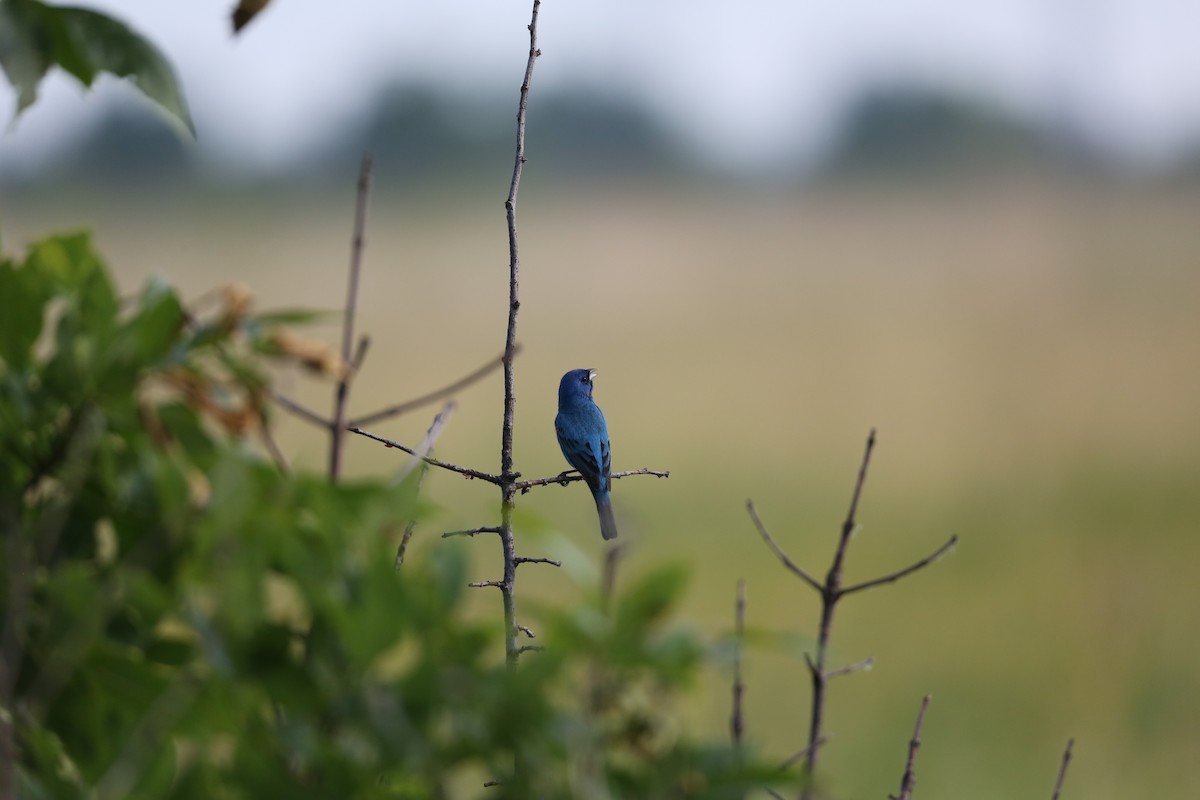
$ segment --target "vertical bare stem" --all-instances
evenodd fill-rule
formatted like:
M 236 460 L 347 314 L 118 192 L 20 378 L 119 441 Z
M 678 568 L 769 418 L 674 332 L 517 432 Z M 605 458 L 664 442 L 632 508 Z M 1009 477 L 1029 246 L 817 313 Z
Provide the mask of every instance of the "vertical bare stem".
M 869 434 L 846 519 L 843 523 L 837 549 L 831 566 L 821 590 L 822 608 L 815 659 L 808 661 L 812 686 L 812 703 L 806 761 L 807 772 L 810 777 L 815 775 L 820 750 L 827 682 L 826 663 L 829 642 L 836 605 L 842 594 L 841 585 L 845 557 L 849 542 L 856 526 L 856 514 L 875 441 L 876 431 L 872 428 Z M 814 789 L 809 781 L 800 796 L 805 800 L 813 796 Z
M 735 630 L 732 697 L 732 710 L 730 724 L 732 741 L 735 748 L 741 748 L 744 731 L 744 711 L 743 704 L 744 686 L 742 672 L 742 649 L 744 637 L 745 621 L 745 579 L 738 579 L 735 609 Z
M 512 515 L 517 491 L 515 485 L 517 477 L 513 470 L 513 436 L 515 403 L 514 382 L 514 360 L 517 348 L 516 334 L 519 308 L 519 251 L 516 222 L 516 203 L 523 167 L 526 161 L 525 148 L 526 118 L 530 86 L 534 65 L 539 53 L 537 46 L 537 26 L 541 0 L 534 0 L 529 30 L 530 48 L 519 99 L 514 166 L 508 196 L 505 202 L 509 245 L 509 309 L 503 362 L 505 395 L 503 416 L 501 457 L 502 501 L 500 538 L 503 552 L 504 569 L 501 587 L 503 598 L 506 634 L 506 662 L 514 667 L 518 657 L 514 586 L 516 570 L 515 543 L 512 526 Z
M 347 425 L 347 403 L 352 364 L 354 359 L 354 329 L 362 255 L 365 238 L 364 234 L 372 164 L 372 158 L 369 153 L 364 155 L 360 168 L 346 303 L 344 311 L 341 357 L 343 371 L 336 388 L 333 420 L 330 426 L 331 440 L 329 462 L 329 478 L 335 482 L 339 479 L 342 469 L 344 442 Z
M 916 756 L 921 744 L 920 735 L 928 705 L 931 699 L 931 695 L 926 695 L 923 699 L 916 722 L 913 735 L 909 744 L 905 770 L 903 774 L 899 794 L 897 800 L 910 800 L 916 784 L 915 769 Z
M 1061 764 L 1052 796 L 1052 800 L 1059 800 L 1060 795 L 1073 753 L 1074 738 L 1069 738 L 1063 754 Z

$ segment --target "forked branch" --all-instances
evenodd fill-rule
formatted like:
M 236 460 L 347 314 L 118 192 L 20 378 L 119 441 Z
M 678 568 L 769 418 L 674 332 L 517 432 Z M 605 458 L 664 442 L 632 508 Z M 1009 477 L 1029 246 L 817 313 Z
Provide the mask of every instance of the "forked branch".
M 858 471 L 847 515 L 841 526 L 837 548 L 824 581 L 820 581 L 790 558 L 773 538 L 760 518 L 752 501 L 747 500 L 747 510 L 760 536 L 784 566 L 821 596 L 821 613 L 816 647 L 813 654 L 805 654 L 812 690 L 812 699 L 807 746 L 803 752 L 810 781 L 800 795 L 806 800 L 813 796 L 811 779 L 815 772 L 823 736 L 824 711 L 827 685 L 830 679 L 872 667 L 873 661 L 869 658 L 851 665 L 830 670 L 826 664 L 835 610 L 839 601 L 847 595 L 896 581 L 920 570 L 936 561 L 957 544 L 957 536 L 953 536 L 934 553 L 905 568 L 883 576 L 846 587 L 842 586 L 842 576 L 849 543 L 857 526 L 857 515 L 876 439 L 876 434 L 873 428 L 869 434 L 861 463 Z
M 341 475 L 346 425 L 349 387 L 351 378 L 350 366 L 353 362 L 354 331 L 363 248 L 365 243 L 365 222 L 371 180 L 372 158 L 369 153 L 364 155 L 360 169 L 348 281 L 347 296 L 344 312 L 341 351 L 342 370 L 336 387 L 333 417 L 329 427 L 331 439 L 329 461 L 329 478 L 336 482 Z

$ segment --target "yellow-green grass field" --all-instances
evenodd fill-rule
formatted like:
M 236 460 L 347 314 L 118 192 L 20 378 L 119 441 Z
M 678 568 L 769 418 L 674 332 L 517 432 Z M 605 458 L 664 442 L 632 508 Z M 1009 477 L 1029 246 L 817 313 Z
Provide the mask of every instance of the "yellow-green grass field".
M 960 535 L 958 550 L 921 574 L 844 601 L 833 631 L 834 665 L 875 657 L 875 669 L 836 680 L 828 700 L 825 778 L 837 798 L 883 797 L 896 790 L 920 697 L 933 694 L 917 768 L 921 798 L 1049 797 L 1066 738 L 1078 738 L 1066 798 L 1200 797 L 1200 292 L 1200 190 L 1052 183 L 1021 177 L 953 186 L 826 188 L 798 196 L 723 189 L 545 188 L 531 169 L 519 207 L 522 272 L 515 460 L 527 478 L 563 470 L 552 427 L 558 377 L 570 367 L 598 368 L 597 399 L 609 419 L 616 468 L 670 468 L 670 480 L 639 477 L 618 481 L 614 493 L 630 575 L 671 559 L 689 564 L 694 577 L 679 620 L 715 638 L 732 628 L 735 581 L 748 580 L 748 625 L 792 636 L 747 654 L 748 737 L 781 759 L 804 745 L 809 686 L 800 648 L 815 636 L 818 602 L 762 545 L 743 508 L 749 496 L 789 555 L 819 575 L 827 569 L 869 428 L 880 435 L 846 569 L 852 582 L 900 567 Z M 371 209 L 359 328 L 373 337 L 365 369 L 353 389 L 353 412 L 364 412 L 438 388 L 501 353 L 506 312 L 507 256 L 501 185 L 487 196 L 401 190 L 395 176 L 379 175 L 382 196 Z M 0 231 L 10 252 L 42 232 L 89 224 L 127 289 L 160 272 L 193 296 L 234 279 L 251 285 L 261 305 L 341 308 L 354 199 L 346 193 L 263 197 L 43 198 L 0 208 Z M 520 498 L 521 554 L 567 558 L 569 569 L 522 567 L 518 589 L 523 621 L 537 628 L 536 605 L 579 601 L 604 553 L 588 493 L 576 484 L 538 489 Z M 425 483 L 435 514 L 418 529 L 418 546 L 469 549 L 479 579 L 498 577 L 498 545 L 491 539 L 441 541 L 438 531 L 493 523 L 497 498 L 490 486 L 436 473 Z M 439 457 L 495 471 L 497 467 L 502 389 L 498 374 L 465 392 L 438 445 Z M 688 725 L 723 735 L 729 711 L 729 669 L 715 666 L 682 710 Z M 294 462 L 323 468 L 323 436 L 280 413 L 278 434 Z M 396 453 L 357 438 L 348 445 L 351 474 L 386 474 L 401 463 Z M 280 376 L 282 389 L 316 408 L 330 405 L 330 386 L 290 370 Z M 420 439 L 435 408 L 378 425 L 376 432 L 413 443 Z M 500 616 L 495 594 L 478 593 L 479 612 Z M 336 342 L 336 321 L 315 332 Z

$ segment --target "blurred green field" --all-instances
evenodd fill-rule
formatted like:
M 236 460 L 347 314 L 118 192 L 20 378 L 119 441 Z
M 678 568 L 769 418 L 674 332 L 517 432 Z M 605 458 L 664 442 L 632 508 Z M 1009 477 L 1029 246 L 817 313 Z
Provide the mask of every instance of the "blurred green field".
M 827 188 L 797 196 L 725 189 L 675 192 L 647 187 L 549 188 L 530 173 L 521 198 L 522 298 L 516 441 L 517 468 L 529 477 L 556 474 L 564 467 L 552 430 L 557 379 L 568 367 L 598 368 L 597 396 L 613 432 L 614 468 L 670 468 L 672 477 L 622 479 L 613 493 L 633 572 L 671 558 L 695 571 L 683 621 L 716 635 L 731 628 L 735 581 L 747 578 L 750 626 L 808 637 L 816 630 L 817 599 L 780 566 L 758 539 L 743 509 L 750 496 L 784 548 L 814 573 L 826 570 L 868 429 L 878 427 L 879 441 L 847 566 L 850 581 L 898 568 L 960 534 L 958 551 L 920 575 L 845 601 L 832 637 L 836 664 L 875 656 L 876 669 L 834 682 L 828 706 L 827 774 L 836 797 L 881 797 L 896 789 L 920 697 L 933 693 L 917 770 L 922 798 L 1049 796 L 1064 742 L 1078 738 L 1066 797 L 1200 797 L 1200 641 L 1200 190 L 1049 183 L 1023 177 L 949 187 Z M 378 175 L 382 195 L 371 209 L 359 329 L 372 335 L 373 347 L 353 395 L 354 413 L 370 411 L 445 384 L 501 353 L 506 312 L 507 258 L 501 186 L 487 196 L 424 191 L 402 197 L 396 176 Z M 193 296 L 232 280 L 251 284 L 263 306 L 341 308 L 354 200 L 348 192 L 268 198 L 179 194 L 150 198 L 31 197 L 0 207 L 0 232 L 11 251 L 40 233 L 88 223 L 126 288 L 162 273 Z M 747 657 L 750 738 L 782 758 L 804 745 L 808 681 L 799 651 L 763 648 Z M 521 499 L 523 553 L 598 562 L 602 550 L 589 497 L 577 486 L 537 490 Z M 497 499 L 489 487 L 440 473 L 426 482 L 437 516 L 419 530 L 419 546 L 469 548 L 480 579 L 495 576 L 499 553 L 493 541 L 436 541 L 436 531 L 490 523 Z M 448 461 L 496 469 L 502 387 L 496 376 L 464 393 L 437 450 Z M 587 567 L 559 571 L 525 566 L 518 589 L 526 610 L 545 600 L 567 604 L 586 590 Z M 716 669 L 685 712 L 689 723 L 723 731 L 728 713 L 728 675 Z M 280 415 L 279 436 L 294 461 L 321 468 L 325 445 L 318 433 Z M 394 452 L 354 439 L 348 457 L 355 474 L 384 474 L 399 463 Z M 281 387 L 314 408 L 330 405 L 329 386 L 286 372 Z M 414 443 L 422 436 L 434 409 L 376 426 L 378 433 Z M 479 606 L 499 615 L 489 592 Z

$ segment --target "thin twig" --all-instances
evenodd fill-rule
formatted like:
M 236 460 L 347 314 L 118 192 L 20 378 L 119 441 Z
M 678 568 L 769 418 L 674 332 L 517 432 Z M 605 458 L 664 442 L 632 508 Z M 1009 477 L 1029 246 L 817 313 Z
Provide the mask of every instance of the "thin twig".
M 819 593 L 823 591 L 822 585 L 802 568 L 789 558 L 771 536 L 758 514 L 752 500 L 747 499 L 746 504 L 747 510 L 759 533 L 763 539 L 784 565 L 788 569 L 807 583 Z
M 453 408 L 453 403 L 448 403 L 434 419 L 419 450 L 423 450 L 423 455 L 428 456 L 432 454 L 433 443 Z M 397 550 L 395 561 L 395 568 L 399 568 L 403 564 L 406 552 L 415 529 L 416 523 L 416 515 L 410 515 Z M 396 480 L 397 483 L 405 478 L 414 466 L 419 465 L 420 471 L 417 476 L 414 488 L 414 498 L 418 495 L 425 476 L 428 470 L 428 464 L 422 461 L 418 461 L 414 458 L 412 464 L 404 468 Z M 428 449 L 423 449 L 428 442 Z M 362 342 L 368 341 L 364 338 Z
M 447 531 L 441 534 L 441 538 L 449 538 L 459 536 L 468 536 L 474 538 L 476 535 L 484 533 L 492 533 L 497 534 L 501 532 L 499 527 L 493 526 L 483 526 L 474 528 L 462 530 Z
M 743 697 L 745 689 L 742 672 L 742 652 L 745 624 L 745 579 L 738 579 L 735 606 L 735 630 L 733 664 L 732 707 L 730 723 L 731 737 L 734 747 L 740 750 L 744 732 L 744 716 Z
M 884 584 L 893 582 L 934 563 L 956 546 L 958 539 L 957 535 L 954 535 L 935 552 L 912 565 L 896 572 L 871 580 L 842 589 L 840 594 L 843 596 Z
M 873 666 L 873 658 L 869 657 L 860 661 L 825 673 L 825 679 L 830 679 L 850 674 L 859 671 L 869 671 Z
M 361 427 L 417 409 L 457 393 L 482 379 L 503 365 L 503 358 L 493 360 L 464 377 L 444 387 L 421 396 L 351 420 L 348 424 L 351 427 Z M 515 349 L 519 352 L 519 346 Z
M 286 458 L 275 439 L 270 429 L 264 422 L 259 428 L 260 438 L 265 448 L 281 473 L 287 474 L 290 470 Z
M 809 753 L 812 749 L 812 745 L 797 752 L 781 763 L 780 770 L 786 770 L 801 760 L 806 758 Z M 816 746 L 822 746 L 827 743 L 828 739 L 824 736 L 816 743 Z
M 346 302 L 344 312 L 342 341 L 341 346 L 342 370 L 336 389 L 334 409 L 330 430 L 331 440 L 329 462 L 330 479 L 336 483 L 341 474 L 347 416 L 348 393 L 351 377 L 352 349 L 355 343 L 354 333 L 362 255 L 365 239 L 366 212 L 371 180 L 372 156 L 368 153 L 363 156 L 360 168 Z
M 531 639 L 536 638 L 535 632 L 527 626 L 518 624 L 517 629 Z
M 406 524 L 401 540 L 398 546 L 394 563 L 395 568 L 398 569 L 403 565 L 408 547 L 414 533 L 417 522 L 415 515 L 410 515 L 410 518 Z M 424 478 L 428 471 L 428 465 L 422 463 L 414 488 L 414 498 L 419 494 Z
M 399 485 L 418 466 L 425 466 L 425 459 L 429 457 L 440 434 L 456 407 L 454 400 L 446 403 L 440 412 L 436 415 L 425 437 L 411 458 L 392 479 L 392 486 Z
M 503 588 L 503 585 L 501 581 L 493 580 L 489 580 L 485 581 L 470 582 L 467 586 L 474 588 L 487 588 L 492 587 L 499 588 Z
M 926 695 L 922 701 L 911 740 L 909 746 L 905 769 L 902 778 L 899 796 L 890 796 L 894 800 L 910 800 L 916 783 L 915 769 L 915 759 L 921 744 L 920 735 L 928 705 L 931 699 L 931 695 Z
M 495 475 L 441 461 L 429 456 L 420 456 L 417 450 L 398 442 L 369 432 L 361 429 L 352 427 L 347 430 L 351 432 L 379 442 L 390 448 L 395 448 L 414 456 L 420 457 L 427 464 L 460 474 L 469 479 L 477 479 L 498 485 L 501 483 L 500 477 Z
M 326 430 L 330 429 L 333 423 L 324 417 L 277 391 L 272 391 L 271 397 L 273 401 L 287 411 L 313 424 Z
M 1059 800 L 1060 794 L 1073 753 L 1074 738 L 1072 737 L 1068 741 L 1064 750 L 1060 767 L 1051 800 Z
M 584 478 L 573 470 L 569 470 L 552 477 L 533 479 L 515 482 L 513 487 L 522 494 L 526 493 L 533 487 L 556 484 L 566 486 L 573 482 L 585 480 Z M 614 479 L 637 475 L 648 475 L 661 478 L 669 478 L 671 472 L 643 468 L 612 473 L 609 478 Z

